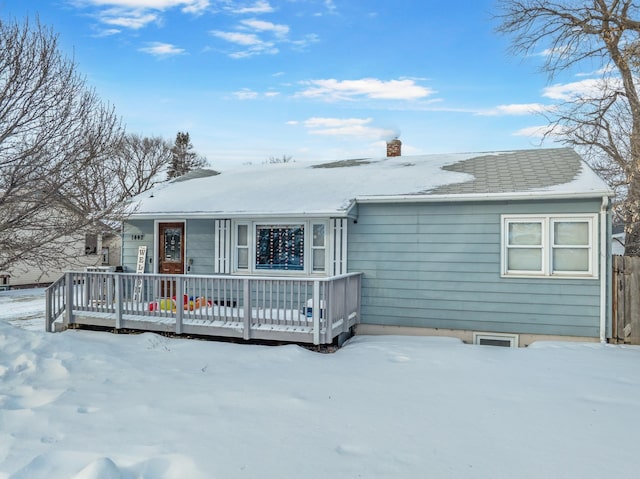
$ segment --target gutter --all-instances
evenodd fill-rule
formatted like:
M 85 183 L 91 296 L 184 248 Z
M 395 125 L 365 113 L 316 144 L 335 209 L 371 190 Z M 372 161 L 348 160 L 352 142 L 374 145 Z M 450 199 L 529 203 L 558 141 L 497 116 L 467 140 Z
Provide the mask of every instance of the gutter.
M 607 213 L 609 202 L 608 196 L 603 196 L 600 212 L 600 289 L 600 343 L 606 343 L 607 339 L 607 321 L 608 287 L 607 289 L 609 274 L 608 268 L 609 262 L 609 254 L 607 246 L 608 228 Z
M 597 191 L 578 193 L 562 193 L 533 191 L 535 192 L 509 193 L 493 193 L 471 194 L 441 195 L 397 195 L 356 197 L 356 203 L 383 203 L 452 202 L 475 201 L 501 201 L 531 199 L 533 198 L 542 200 L 549 199 L 579 199 L 598 198 L 611 195 L 611 191 Z
M 200 212 L 182 212 L 178 211 L 166 212 L 148 212 L 131 214 L 127 219 L 136 220 L 150 219 L 167 221 L 175 219 L 183 220 L 188 219 L 259 219 L 263 218 L 274 219 L 293 219 L 298 220 L 302 218 L 308 219 L 343 218 L 355 219 L 358 217 L 350 212 L 335 210 L 323 212 L 316 211 L 310 212 L 295 212 L 287 213 L 265 212 L 227 213 L 219 211 L 211 212 L 204 211 Z

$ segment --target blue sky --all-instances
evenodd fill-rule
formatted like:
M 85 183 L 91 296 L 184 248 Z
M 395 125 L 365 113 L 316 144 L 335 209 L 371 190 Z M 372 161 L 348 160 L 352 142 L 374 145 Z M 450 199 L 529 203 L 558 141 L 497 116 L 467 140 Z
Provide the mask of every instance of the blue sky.
M 495 34 L 494 0 L 134 0 L 0 0 L 0 18 L 6 20 L 37 16 L 58 33 L 62 52 L 75 58 L 79 71 L 105 102 L 113 104 L 130 132 L 174 140 L 177 131 L 189 131 L 194 148 L 213 164 L 261 162 L 270 157 L 292 156 L 296 161 L 385 156 L 385 140 L 398 135 L 403 142 L 403 154 L 484 151 L 536 147 L 541 139 L 530 133 L 545 122 L 534 112 L 552 103 L 561 84 L 549 85 L 547 77 L 536 70 L 541 58 L 514 58 L 507 53 L 508 39 Z

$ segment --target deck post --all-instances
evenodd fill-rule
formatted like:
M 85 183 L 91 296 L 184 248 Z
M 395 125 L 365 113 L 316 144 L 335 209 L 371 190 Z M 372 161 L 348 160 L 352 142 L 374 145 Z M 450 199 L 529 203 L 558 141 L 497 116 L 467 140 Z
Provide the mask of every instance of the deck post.
M 183 294 L 184 288 L 183 282 L 183 278 L 180 274 L 176 281 L 176 315 L 175 334 L 179 335 L 182 334 L 183 324 L 184 302 Z
M 343 325 L 342 332 L 347 333 L 350 327 L 349 324 L 350 313 L 349 302 L 349 296 L 351 292 L 351 285 L 352 277 L 346 277 L 343 290 Z
M 114 290 L 115 298 L 115 312 L 116 316 L 115 321 L 115 329 L 122 329 L 122 306 L 123 302 L 122 287 L 122 279 L 121 275 L 116 273 L 115 276 L 115 292 Z
M 250 281 L 247 277 L 243 281 L 243 318 L 244 324 L 243 339 L 248 340 L 251 338 L 251 310 L 252 306 L 251 295 Z
M 320 318 L 321 314 L 320 307 L 320 282 L 314 279 L 313 284 L 312 313 L 313 325 L 313 341 L 314 345 L 320 345 Z
M 48 288 L 45 291 L 45 328 L 46 332 L 51 332 L 52 326 L 52 304 L 53 290 Z
M 66 328 L 68 325 L 73 323 L 73 286 L 74 288 L 73 279 L 73 274 L 70 272 L 66 272 L 65 275 L 66 290 L 65 291 L 65 300 L 66 308 L 65 315 L 63 321 Z M 84 286 L 86 287 L 86 283 Z
M 362 296 L 361 298 L 362 280 L 362 274 L 361 274 L 357 276 L 356 285 L 356 295 L 357 299 L 356 316 L 356 323 L 354 324 L 359 324 L 361 320 L 361 302 Z
M 337 283 L 334 281 L 323 283 L 324 295 L 324 308 L 322 308 L 322 302 L 320 302 L 321 308 L 321 317 L 324 313 L 323 320 L 324 318 L 324 335 L 322 335 L 322 342 L 326 344 L 332 342 L 333 327 L 333 323 L 336 318 L 334 318 L 334 306 L 333 302 L 337 296 L 335 293 Z

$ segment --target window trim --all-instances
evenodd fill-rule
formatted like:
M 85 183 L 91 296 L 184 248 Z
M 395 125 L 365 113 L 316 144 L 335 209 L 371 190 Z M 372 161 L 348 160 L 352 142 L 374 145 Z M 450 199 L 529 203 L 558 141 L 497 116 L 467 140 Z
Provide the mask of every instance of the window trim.
M 518 215 L 501 215 L 501 277 L 512 278 L 524 278 L 528 277 L 535 278 L 543 277 L 550 278 L 561 278 L 598 279 L 598 249 L 597 214 L 520 214 Z M 555 271 L 553 263 L 553 252 L 556 247 L 554 239 L 554 226 L 555 222 L 570 222 L 587 223 L 589 228 L 588 235 L 589 240 L 587 246 L 575 246 L 589 250 L 588 257 L 589 262 L 587 271 Z M 508 251 L 514 247 L 508 244 L 509 238 L 509 224 L 518 223 L 539 222 L 542 226 L 542 267 L 540 271 L 508 270 Z
M 232 231 L 233 233 L 233 260 L 232 271 L 245 273 L 250 271 L 252 262 L 251 255 L 251 222 L 243 221 L 237 221 L 233 223 Z M 239 268 L 239 252 L 241 248 L 247 250 L 247 268 Z M 239 242 L 238 231 L 240 226 L 246 226 L 247 230 L 246 245 L 240 245 Z
M 231 255 L 233 259 L 232 274 L 252 274 L 274 276 L 310 276 L 323 277 L 328 275 L 329 267 L 329 251 L 330 237 L 329 220 L 322 219 L 286 218 L 267 218 L 256 220 L 234 220 L 232 227 L 232 239 L 233 251 Z M 267 269 L 256 269 L 256 226 L 289 226 L 303 225 L 304 229 L 304 244 L 303 248 L 304 260 L 303 270 Z M 319 224 L 324 225 L 324 244 L 325 254 L 324 269 L 320 271 L 313 271 L 313 226 Z M 242 270 L 238 266 L 238 225 L 247 225 L 248 268 Z

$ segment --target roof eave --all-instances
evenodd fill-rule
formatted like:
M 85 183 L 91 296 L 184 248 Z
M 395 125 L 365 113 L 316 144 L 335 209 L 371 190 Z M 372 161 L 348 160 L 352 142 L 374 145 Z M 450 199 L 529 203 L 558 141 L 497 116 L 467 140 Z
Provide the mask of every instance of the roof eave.
M 129 219 L 174 219 L 178 218 L 183 219 L 250 219 L 273 218 L 289 219 L 312 218 L 350 218 L 355 217 L 350 211 L 351 207 L 349 210 L 320 211 L 300 212 L 236 212 L 232 213 L 218 212 L 155 212 L 135 213 L 129 216 Z
M 421 195 L 404 195 L 372 196 L 364 196 L 356 198 L 356 203 L 402 203 L 445 202 L 480 201 L 501 201 L 535 199 L 581 199 L 611 197 L 615 194 L 610 190 L 596 190 L 598 191 L 580 192 L 561 192 L 551 191 L 547 192 L 543 191 L 508 193 L 459 194 L 431 195 L 427 194 Z

